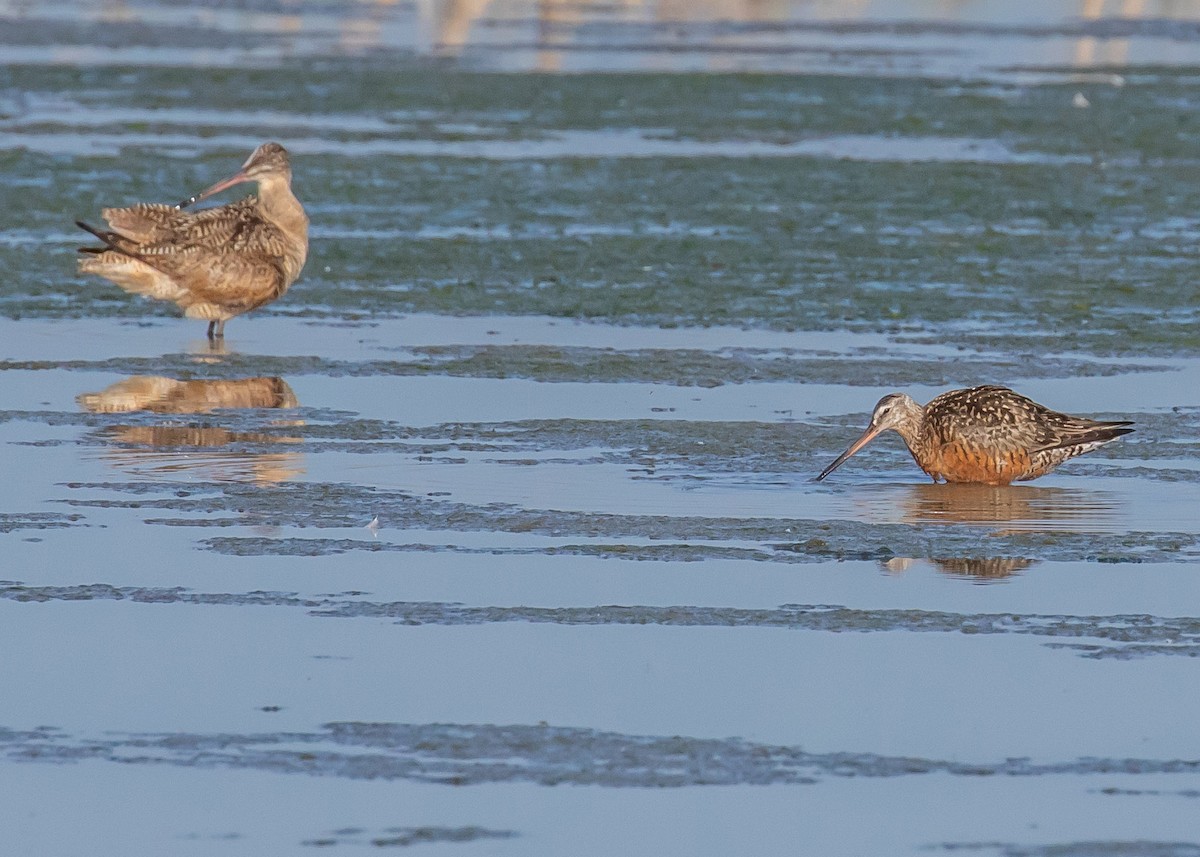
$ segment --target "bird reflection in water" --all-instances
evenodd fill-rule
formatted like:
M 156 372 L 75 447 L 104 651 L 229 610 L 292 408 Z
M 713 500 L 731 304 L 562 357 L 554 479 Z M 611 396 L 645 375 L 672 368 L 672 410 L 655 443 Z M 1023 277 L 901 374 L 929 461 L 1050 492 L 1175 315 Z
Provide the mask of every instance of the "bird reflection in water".
M 235 428 L 207 421 L 187 424 L 172 423 L 105 426 L 99 433 L 108 447 L 104 456 L 124 467 L 146 475 L 163 476 L 186 474 L 214 480 L 268 483 L 282 482 L 304 473 L 303 458 L 299 452 L 256 452 L 241 448 L 249 445 L 301 443 L 301 438 L 283 436 L 271 431 Z M 90 413 L 122 414 L 139 412 L 164 415 L 209 414 L 217 412 L 262 409 L 293 409 L 299 404 L 290 386 L 279 377 L 260 377 L 229 380 L 180 380 L 158 376 L 132 376 L 98 392 L 80 394 L 76 401 Z M 303 425 L 301 420 L 274 420 L 268 424 L 274 427 Z M 229 414 L 231 422 L 243 418 L 239 415 Z
M 1116 497 L 1106 492 L 1082 489 L 1034 486 L 993 486 L 978 484 L 922 484 L 904 485 L 900 492 L 888 494 L 887 502 L 894 503 L 901 522 L 916 526 L 935 524 L 1000 525 L 993 530 L 994 535 L 1015 535 L 1045 532 L 1080 533 L 1110 531 L 1120 527 Z M 995 581 L 1016 575 L 1040 563 L 1038 559 L 1019 556 L 961 556 L 923 558 L 896 557 L 880 563 L 881 569 L 892 574 L 904 573 L 916 563 L 927 562 L 940 573 L 981 582 Z
M 896 498 L 903 522 L 911 524 L 943 523 L 1002 524 L 1000 532 L 1079 532 L 1112 531 L 1117 515 L 1117 498 L 1106 492 L 1082 489 L 1035 486 L 995 486 L 979 484 L 923 484 L 905 485 L 903 494 Z
M 952 558 L 931 558 L 927 560 L 938 572 L 951 576 L 972 579 L 978 582 L 987 582 L 1007 578 L 1020 573 L 1041 561 L 1036 559 L 1023 557 L 954 557 Z M 879 563 L 881 569 L 891 574 L 903 573 L 922 560 L 905 557 L 895 557 Z

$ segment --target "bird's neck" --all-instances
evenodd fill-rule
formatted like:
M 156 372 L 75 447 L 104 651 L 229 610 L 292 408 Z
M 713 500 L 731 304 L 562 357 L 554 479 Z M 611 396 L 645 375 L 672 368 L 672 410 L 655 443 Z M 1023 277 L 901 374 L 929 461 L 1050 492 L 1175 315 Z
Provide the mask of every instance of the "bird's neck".
M 289 250 L 285 255 L 285 264 L 288 268 L 289 281 L 297 276 L 305 263 L 308 243 L 307 239 L 308 219 L 303 207 L 290 188 L 290 182 L 285 178 L 272 176 L 260 180 L 258 188 L 259 209 L 263 217 L 273 223 L 288 240 Z
M 901 437 L 910 450 L 916 450 L 924 419 L 924 409 L 914 401 L 907 400 L 900 403 L 899 407 L 903 408 L 902 418 L 897 420 L 893 428 Z

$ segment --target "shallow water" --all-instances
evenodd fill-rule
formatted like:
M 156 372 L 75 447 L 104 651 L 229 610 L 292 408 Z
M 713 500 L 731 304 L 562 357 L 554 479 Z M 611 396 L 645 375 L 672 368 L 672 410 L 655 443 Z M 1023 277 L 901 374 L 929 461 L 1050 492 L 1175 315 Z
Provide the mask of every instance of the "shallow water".
M 267 854 L 414 846 L 498 854 L 796 854 L 1196 855 L 1200 629 L 1200 357 L 1194 280 L 1200 5 L 1151 3 L 1130 9 L 1004 4 L 540 4 L 479 4 L 55 4 L 1 4 L 0 198 L 0 430 L 7 466 L 1 485 L 0 801 L 10 812 L 0 841 L 16 854 Z M 177 201 L 225 174 L 266 136 L 287 144 L 313 225 L 308 268 L 283 300 L 229 324 L 227 342 L 211 348 L 199 323 L 74 274 L 75 220 L 136 200 Z M 974 383 L 1005 383 L 1060 410 L 1136 422 L 1138 431 L 1033 483 L 1004 488 L 930 485 L 894 436 L 879 440 L 821 484 L 810 480 L 860 432 L 876 399 L 899 388 L 920 399 Z

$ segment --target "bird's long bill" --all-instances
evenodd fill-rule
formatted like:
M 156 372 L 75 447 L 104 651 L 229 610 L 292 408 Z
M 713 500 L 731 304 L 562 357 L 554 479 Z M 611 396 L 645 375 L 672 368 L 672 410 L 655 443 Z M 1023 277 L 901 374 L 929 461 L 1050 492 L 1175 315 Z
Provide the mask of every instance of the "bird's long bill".
M 881 432 L 882 428 L 871 425 L 860 437 L 817 476 L 815 481 L 821 481 L 843 464 L 847 460 L 863 448 Z
M 244 169 L 242 169 L 227 178 L 220 181 L 177 205 L 177 208 L 185 208 L 197 202 L 237 184 L 251 180 Z

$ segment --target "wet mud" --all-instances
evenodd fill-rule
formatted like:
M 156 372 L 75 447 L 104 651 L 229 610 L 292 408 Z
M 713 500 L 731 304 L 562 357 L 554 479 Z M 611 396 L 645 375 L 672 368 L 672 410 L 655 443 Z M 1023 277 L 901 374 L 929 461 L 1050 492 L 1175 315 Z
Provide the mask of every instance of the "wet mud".
M 350 619 L 388 618 L 402 625 L 468 625 L 511 622 L 565 625 L 659 625 L 682 627 L 757 627 L 841 633 L 900 632 L 921 633 L 958 633 L 970 635 L 1012 634 L 1051 638 L 1047 645 L 1080 653 L 1083 657 L 1127 659 L 1162 654 L 1200 657 L 1200 621 L 1189 617 L 1163 617 L 1143 615 L 1086 616 L 997 614 L 975 615 L 912 610 L 859 610 L 837 605 L 785 605 L 770 611 L 676 605 L 664 607 L 603 605 L 569 608 L 510 607 L 474 607 L 444 603 L 378 602 L 365 599 L 305 598 L 295 593 L 263 592 L 232 594 L 190 592 L 181 588 L 161 589 L 117 587 L 102 584 L 68 587 L 36 587 L 0 580 L 0 598 L 21 602 L 116 600 L 144 604 L 180 604 L 303 608 L 313 616 Z M 971 560 L 956 560 L 957 569 L 971 568 Z
M 789 784 L 810 786 L 831 778 L 898 777 L 944 774 L 956 777 L 1021 777 L 1066 775 L 1196 773 L 1200 760 L 1181 760 L 1092 758 L 1044 763 L 1018 758 L 992 762 L 890 757 L 866 753 L 815 754 L 796 747 L 772 746 L 737 739 L 711 740 L 674 736 L 639 736 L 560 727 L 463 724 L 406 724 L 346 722 L 325 724 L 321 730 L 309 733 L 128 735 L 99 738 L 73 737 L 52 729 L 21 732 L 0 729 L 0 747 L 10 759 L 66 763 L 103 758 L 128 764 L 155 764 L 268 770 L 277 773 L 367 779 L 407 779 L 452 786 L 521 781 L 547 786 L 573 785 L 624 788 Z

